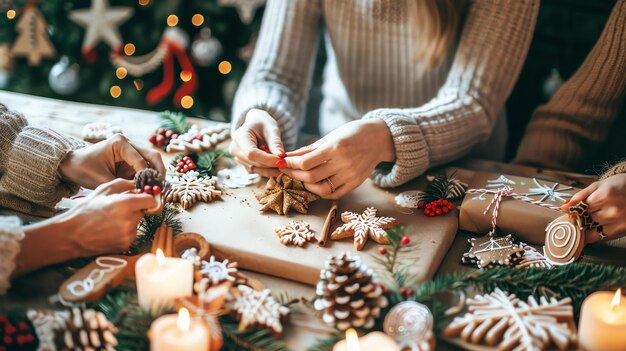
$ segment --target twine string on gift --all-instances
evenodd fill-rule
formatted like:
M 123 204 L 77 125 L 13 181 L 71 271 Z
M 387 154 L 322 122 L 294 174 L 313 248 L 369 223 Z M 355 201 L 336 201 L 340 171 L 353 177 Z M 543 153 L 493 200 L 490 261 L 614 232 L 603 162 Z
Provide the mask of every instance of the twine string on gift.
M 508 197 L 533 204 L 543 207 L 558 211 L 560 211 L 560 207 L 537 200 L 524 195 L 514 193 L 512 188 L 506 184 L 503 187 L 496 190 L 492 189 L 468 189 L 466 193 L 482 194 L 480 195 L 489 194 L 494 194 L 493 198 L 483 213 L 485 216 L 493 206 L 491 222 L 492 228 L 489 234 L 493 235 L 495 232 L 497 223 L 497 219 L 501 202 L 504 197 Z

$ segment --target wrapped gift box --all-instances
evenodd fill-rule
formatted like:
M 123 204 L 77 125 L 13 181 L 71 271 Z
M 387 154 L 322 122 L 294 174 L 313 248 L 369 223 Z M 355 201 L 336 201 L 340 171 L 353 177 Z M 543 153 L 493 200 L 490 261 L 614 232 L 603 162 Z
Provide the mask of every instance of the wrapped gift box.
M 511 234 L 521 241 L 537 244 L 543 244 L 545 237 L 545 228 L 552 221 L 563 214 L 563 212 L 509 197 L 503 197 L 501 202 L 497 219 L 497 227 L 502 230 L 504 234 Z M 574 194 L 580 190 L 566 185 L 534 178 L 527 178 L 491 173 L 476 172 L 469 184 L 469 189 L 485 189 L 495 191 L 505 186 L 510 187 L 514 193 L 532 198 L 554 206 L 560 206 Z M 491 193 L 467 193 L 460 209 L 460 218 L 459 229 L 484 234 L 491 230 L 492 208 L 485 215 L 484 212 L 495 195 Z

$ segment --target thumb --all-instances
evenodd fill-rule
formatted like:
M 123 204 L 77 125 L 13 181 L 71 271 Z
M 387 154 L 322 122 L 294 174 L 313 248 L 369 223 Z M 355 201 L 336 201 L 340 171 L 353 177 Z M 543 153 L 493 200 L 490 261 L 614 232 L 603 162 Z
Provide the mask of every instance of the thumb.
M 283 143 L 280 135 L 280 131 L 278 127 L 264 128 L 264 138 L 268 145 L 269 149 L 272 154 L 280 157 L 284 157 L 285 153 Z
M 599 184 L 598 182 L 595 182 L 590 185 L 584 189 L 573 195 L 571 199 L 560 207 L 562 210 L 567 211 L 571 205 L 575 205 L 586 199 L 598 188 Z

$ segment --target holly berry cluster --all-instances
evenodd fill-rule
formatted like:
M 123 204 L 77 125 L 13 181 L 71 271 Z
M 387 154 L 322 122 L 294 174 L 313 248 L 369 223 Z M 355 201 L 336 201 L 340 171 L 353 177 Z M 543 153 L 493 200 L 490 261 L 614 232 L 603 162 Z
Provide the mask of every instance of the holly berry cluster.
M 153 134 L 148 140 L 155 146 L 163 148 L 173 139 L 177 139 L 179 136 L 175 131 L 168 129 L 163 128 L 159 128 L 156 133 Z
M 152 195 L 159 195 L 162 191 L 161 187 L 157 185 L 152 186 L 148 185 L 146 185 L 142 188 L 137 190 L 138 193 L 144 193 Z
M 183 174 L 187 173 L 189 170 L 193 170 L 197 168 L 197 166 L 195 162 L 188 156 L 183 156 L 185 157 L 181 157 L 176 160 L 176 170 L 178 173 Z
M 446 214 L 455 208 L 453 203 L 445 199 L 439 199 L 428 203 L 422 201 L 418 202 L 418 208 L 423 209 L 423 213 L 427 216 L 433 217 L 442 215 Z
M 29 325 L 24 321 L 17 323 L 17 327 L 7 318 L 4 316 L 0 316 L 0 351 L 23 350 L 35 350 L 37 342 L 33 331 Z
M 409 297 L 415 294 L 415 290 L 408 288 L 404 287 L 400 287 L 399 291 L 401 295 L 408 298 Z

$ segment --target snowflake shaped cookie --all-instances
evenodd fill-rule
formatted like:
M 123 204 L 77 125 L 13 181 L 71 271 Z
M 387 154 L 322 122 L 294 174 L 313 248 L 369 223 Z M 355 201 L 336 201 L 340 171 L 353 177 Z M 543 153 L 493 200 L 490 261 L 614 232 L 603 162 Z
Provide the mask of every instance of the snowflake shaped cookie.
M 212 285 L 217 285 L 223 282 L 228 281 L 234 282 L 238 273 L 237 264 L 236 262 L 229 262 L 228 258 L 223 261 L 217 261 L 214 256 L 210 256 L 209 261 L 202 261 L 201 267 L 199 273 L 204 277 L 209 279 Z
M 197 201 L 202 200 L 206 202 L 209 202 L 215 199 L 221 199 L 222 192 L 216 189 L 217 180 L 207 177 L 198 177 L 199 173 L 195 171 L 189 171 L 181 176 L 178 180 L 171 183 L 171 186 L 166 196 L 166 201 L 171 202 L 179 202 L 184 209 L 188 209 L 190 207 Z
M 491 233 L 479 238 L 472 238 L 468 240 L 471 246 L 468 252 L 463 254 L 462 262 L 466 264 L 475 264 L 480 268 L 491 267 L 495 265 L 507 266 L 517 261 L 522 257 L 524 250 L 520 245 L 514 244 L 511 235 L 504 237 L 495 237 Z
M 380 244 L 385 244 L 390 243 L 385 230 L 398 225 L 397 219 L 390 217 L 377 217 L 377 209 L 373 207 L 369 207 L 361 214 L 350 212 L 346 212 L 342 213 L 341 218 L 344 224 L 336 229 L 331 235 L 331 240 L 337 240 L 349 237 L 354 237 L 354 245 L 356 250 L 361 250 L 364 246 L 368 238 L 370 238 Z
M 259 291 L 255 290 L 248 286 L 242 285 L 238 285 L 239 294 L 234 302 L 232 307 L 239 317 L 240 321 L 239 326 L 239 331 L 248 330 L 254 327 L 264 328 L 268 328 L 275 334 L 281 334 L 283 330 L 281 319 L 289 314 L 289 308 L 282 305 L 275 300 L 271 295 L 271 291 L 267 289 Z
M 576 342 L 576 333 L 573 329 L 573 310 L 570 297 L 559 300 L 555 298 L 547 299 L 543 297 L 538 301 L 531 295 L 526 303 L 512 294 L 508 294 L 497 288 L 490 294 L 478 295 L 465 301 L 470 311 L 463 316 L 455 318 L 444 330 L 444 335 L 449 337 L 458 335 L 464 340 L 475 344 L 483 342 L 489 345 L 498 345 L 498 350 L 518 350 L 523 351 L 546 350 L 550 344 L 554 343 L 559 350 L 566 350 Z
M 279 238 L 281 244 L 286 245 L 293 245 L 301 247 L 308 241 L 312 240 L 314 236 L 313 232 L 312 232 L 308 223 L 302 222 L 290 221 L 287 225 L 275 229 L 275 232 Z

